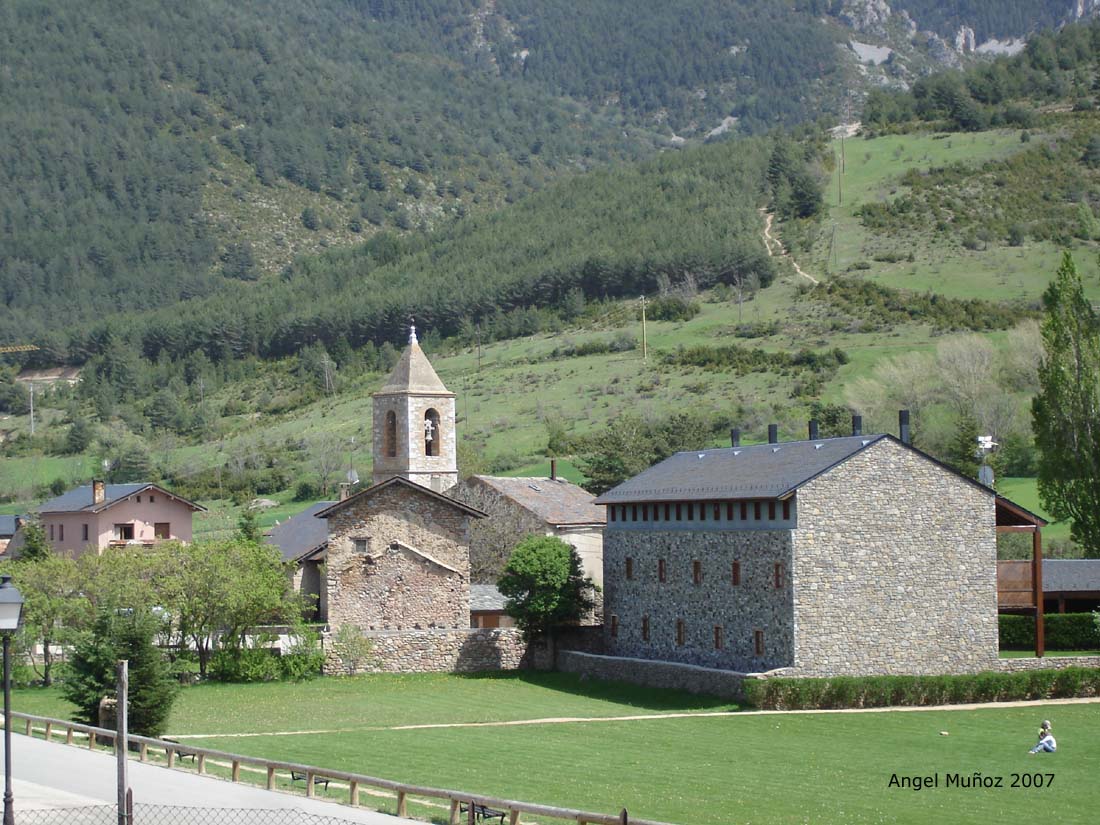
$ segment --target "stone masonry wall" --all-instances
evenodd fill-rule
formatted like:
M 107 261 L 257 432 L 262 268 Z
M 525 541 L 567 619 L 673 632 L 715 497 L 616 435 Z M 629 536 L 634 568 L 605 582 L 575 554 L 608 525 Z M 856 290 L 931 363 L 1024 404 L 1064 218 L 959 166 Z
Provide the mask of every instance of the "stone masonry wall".
M 604 656 L 572 651 L 560 651 L 558 657 L 558 669 L 565 672 L 583 674 L 596 679 L 625 682 L 649 687 L 685 690 L 689 692 L 739 699 L 742 695 L 742 685 L 748 674 L 684 664 L 622 657 Z
M 350 502 L 330 517 L 324 593 L 327 604 L 327 620 L 334 628 L 348 623 L 366 630 L 394 630 L 444 628 L 465 629 L 469 627 L 469 589 L 468 516 L 453 506 L 418 490 L 395 485 Z M 446 568 L 406 549 L 392 547 L 397 541 L 441 562 Z M 356 539 L 368 541 L 367 554 L 355 552 Z
M 893 441 L 881 440 L 798 490 L 798 525 L 794 540 L 795 669 L 790 675 L 811 676 L 893 674 L 933 674 L 974 672 L 996 668 L 998 644 L 995 525 L 995 502 L 991 494 Z
M 623 530 L 610 523 L 604 537 L 604 629 L 606 650 L 610 655 L 688 664 L 738 671 L 761 671 L 792 665 L 794 649 L 792 613 L 791 562 L 791 533 L 786 530 L 727 530 L 663 531 Z M 764 653 L 756 654 L 754 632 L 763 631 Z M 677 620 L 684 621 L 684 643 L 678 645 L 676 635 Z M 783 581 L 779 589 L 775 585 L 775 564 L 783 565 Z M 666 581 L 659 581 L 658 560 L 665 559 Z M 700 561 L 701 583 L 694 583 L 693 562 Z M 732 565 L 739 562 L 740 583 L 732 584 Z M 626 559 L 632 558 L 633 579 L 625 577 Z M 649 640 L 643 639 L 643 616 L 648 616 Z M 716 648 L 715 627 L 720 628 L 721 648 Z M 617 635 L 612 635 L 612 625 L 617 623 Z
M 534 648 L 529 652 L 520 631 L 514 628 L 492 629 L 389 631 L 367 632 L 363 635 L 372 642 L 371 660 L 360 667 L 360 672 L 475 672 L 516 669 L 522 667 L 549 667 L 549 658 L 546 649 Z M 325 674 L 343 674 L 349 672 L 330 633 L 324 637 Z

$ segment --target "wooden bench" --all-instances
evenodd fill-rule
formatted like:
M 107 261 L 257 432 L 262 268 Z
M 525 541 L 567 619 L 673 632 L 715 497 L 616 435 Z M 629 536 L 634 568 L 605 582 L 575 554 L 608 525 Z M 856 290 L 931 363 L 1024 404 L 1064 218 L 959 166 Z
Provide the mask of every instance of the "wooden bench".
M 498 810 L 479 804 L 474 804 L 473 809 L 476 821 L 482 821 L 496 819 L 503 825 L 507 812 Z M 469 803 L 461 803 L 460 808 L 460 813 L 466 813 L 469 809 Z
M 194 753 L 189 753 L 177 750 L 176 754 L 179 759 L 189 759 L 194 761 L 196 757 Z M 175 739 L 164 737 L 162 737 L 162 741 L 170 743 L 174 745 L 181 745 L 182 743 Z
M 315 775 L 313 778 L 313 782 L 314 786 L 323 786 L 327 791 L 330 780 L 326 777 Z M 307 775 L 303 773 L 295 771 L 291 771 L 291 777 L 292 781 L 300 781 L 305 782 L 307 779 Z

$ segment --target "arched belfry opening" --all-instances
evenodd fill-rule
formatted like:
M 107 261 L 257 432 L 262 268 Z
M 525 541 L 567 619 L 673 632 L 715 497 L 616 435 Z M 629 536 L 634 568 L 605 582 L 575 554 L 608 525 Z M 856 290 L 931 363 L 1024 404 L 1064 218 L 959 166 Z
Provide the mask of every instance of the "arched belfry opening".
M 396 457 L 397 453 L 397 418 L 395 410 L 386 411 L 383 438 L 383 450 L 386 457 Z
M 433 408 L 429 408 L 425 413 L 424 418 L 424 422 L 425 456 L 440 456 L 441 440 L 440 416 L 437 410 Z

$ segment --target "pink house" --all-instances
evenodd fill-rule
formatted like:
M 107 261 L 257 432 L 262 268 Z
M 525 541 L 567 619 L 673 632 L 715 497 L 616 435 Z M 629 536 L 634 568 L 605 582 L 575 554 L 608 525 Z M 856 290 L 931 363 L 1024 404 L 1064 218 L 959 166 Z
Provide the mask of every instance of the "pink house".
M 38 510 L 47 538 L 56 552 L 76 557 L 93 548 L 100 553 L 107 547 L 134 544 L 148 545 L 163 540 L 190 542 L 192 538 L 192 514 L 205 508 L 171 493 L 163 488 L 151 483 L 109 484 L 95 479 L 91 485 L 78 487 L 42 504 Z

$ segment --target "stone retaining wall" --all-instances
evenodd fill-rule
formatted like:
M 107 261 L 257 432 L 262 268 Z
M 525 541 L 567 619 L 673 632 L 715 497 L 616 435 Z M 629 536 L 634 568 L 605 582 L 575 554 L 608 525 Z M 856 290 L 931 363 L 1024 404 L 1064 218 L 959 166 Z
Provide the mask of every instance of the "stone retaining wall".
M 532 648 L 531 653 L 517 628 L 495 628 L 491 629 L 437 629 L 364 632 L 363 636 L 372 642 L 372 650 L 368 661 L 360 664 L 357 672 L 473 672 L 516 669 L 522 667 L 549 667 L 549 654 L 542 648 Z M 333 644 L 334 634 L 324 634 L 325 674 L 346 674 L 350 669 L 340 656 L 338 645 Z
M 577 673 L 596 679 L 626 682 L 648 687 L 677 689 L 735 699 L 742 698 L 742 684 L 746 679 L 757 678 L 762 674 L 748 674 L 734 671 L 709 668 L 682 663 L 590 654 L 573 651 L 558 651 L 558 669 L 564 672 Z
M 1021 672 L 1035 670 L 1059 670 L 1071 667 L 1092 668 L 1100 668 L 1100 656 L 1057 656 L 1056 657 L 1005 659 L 998 659 L 995 669 L 1000 672 Z

